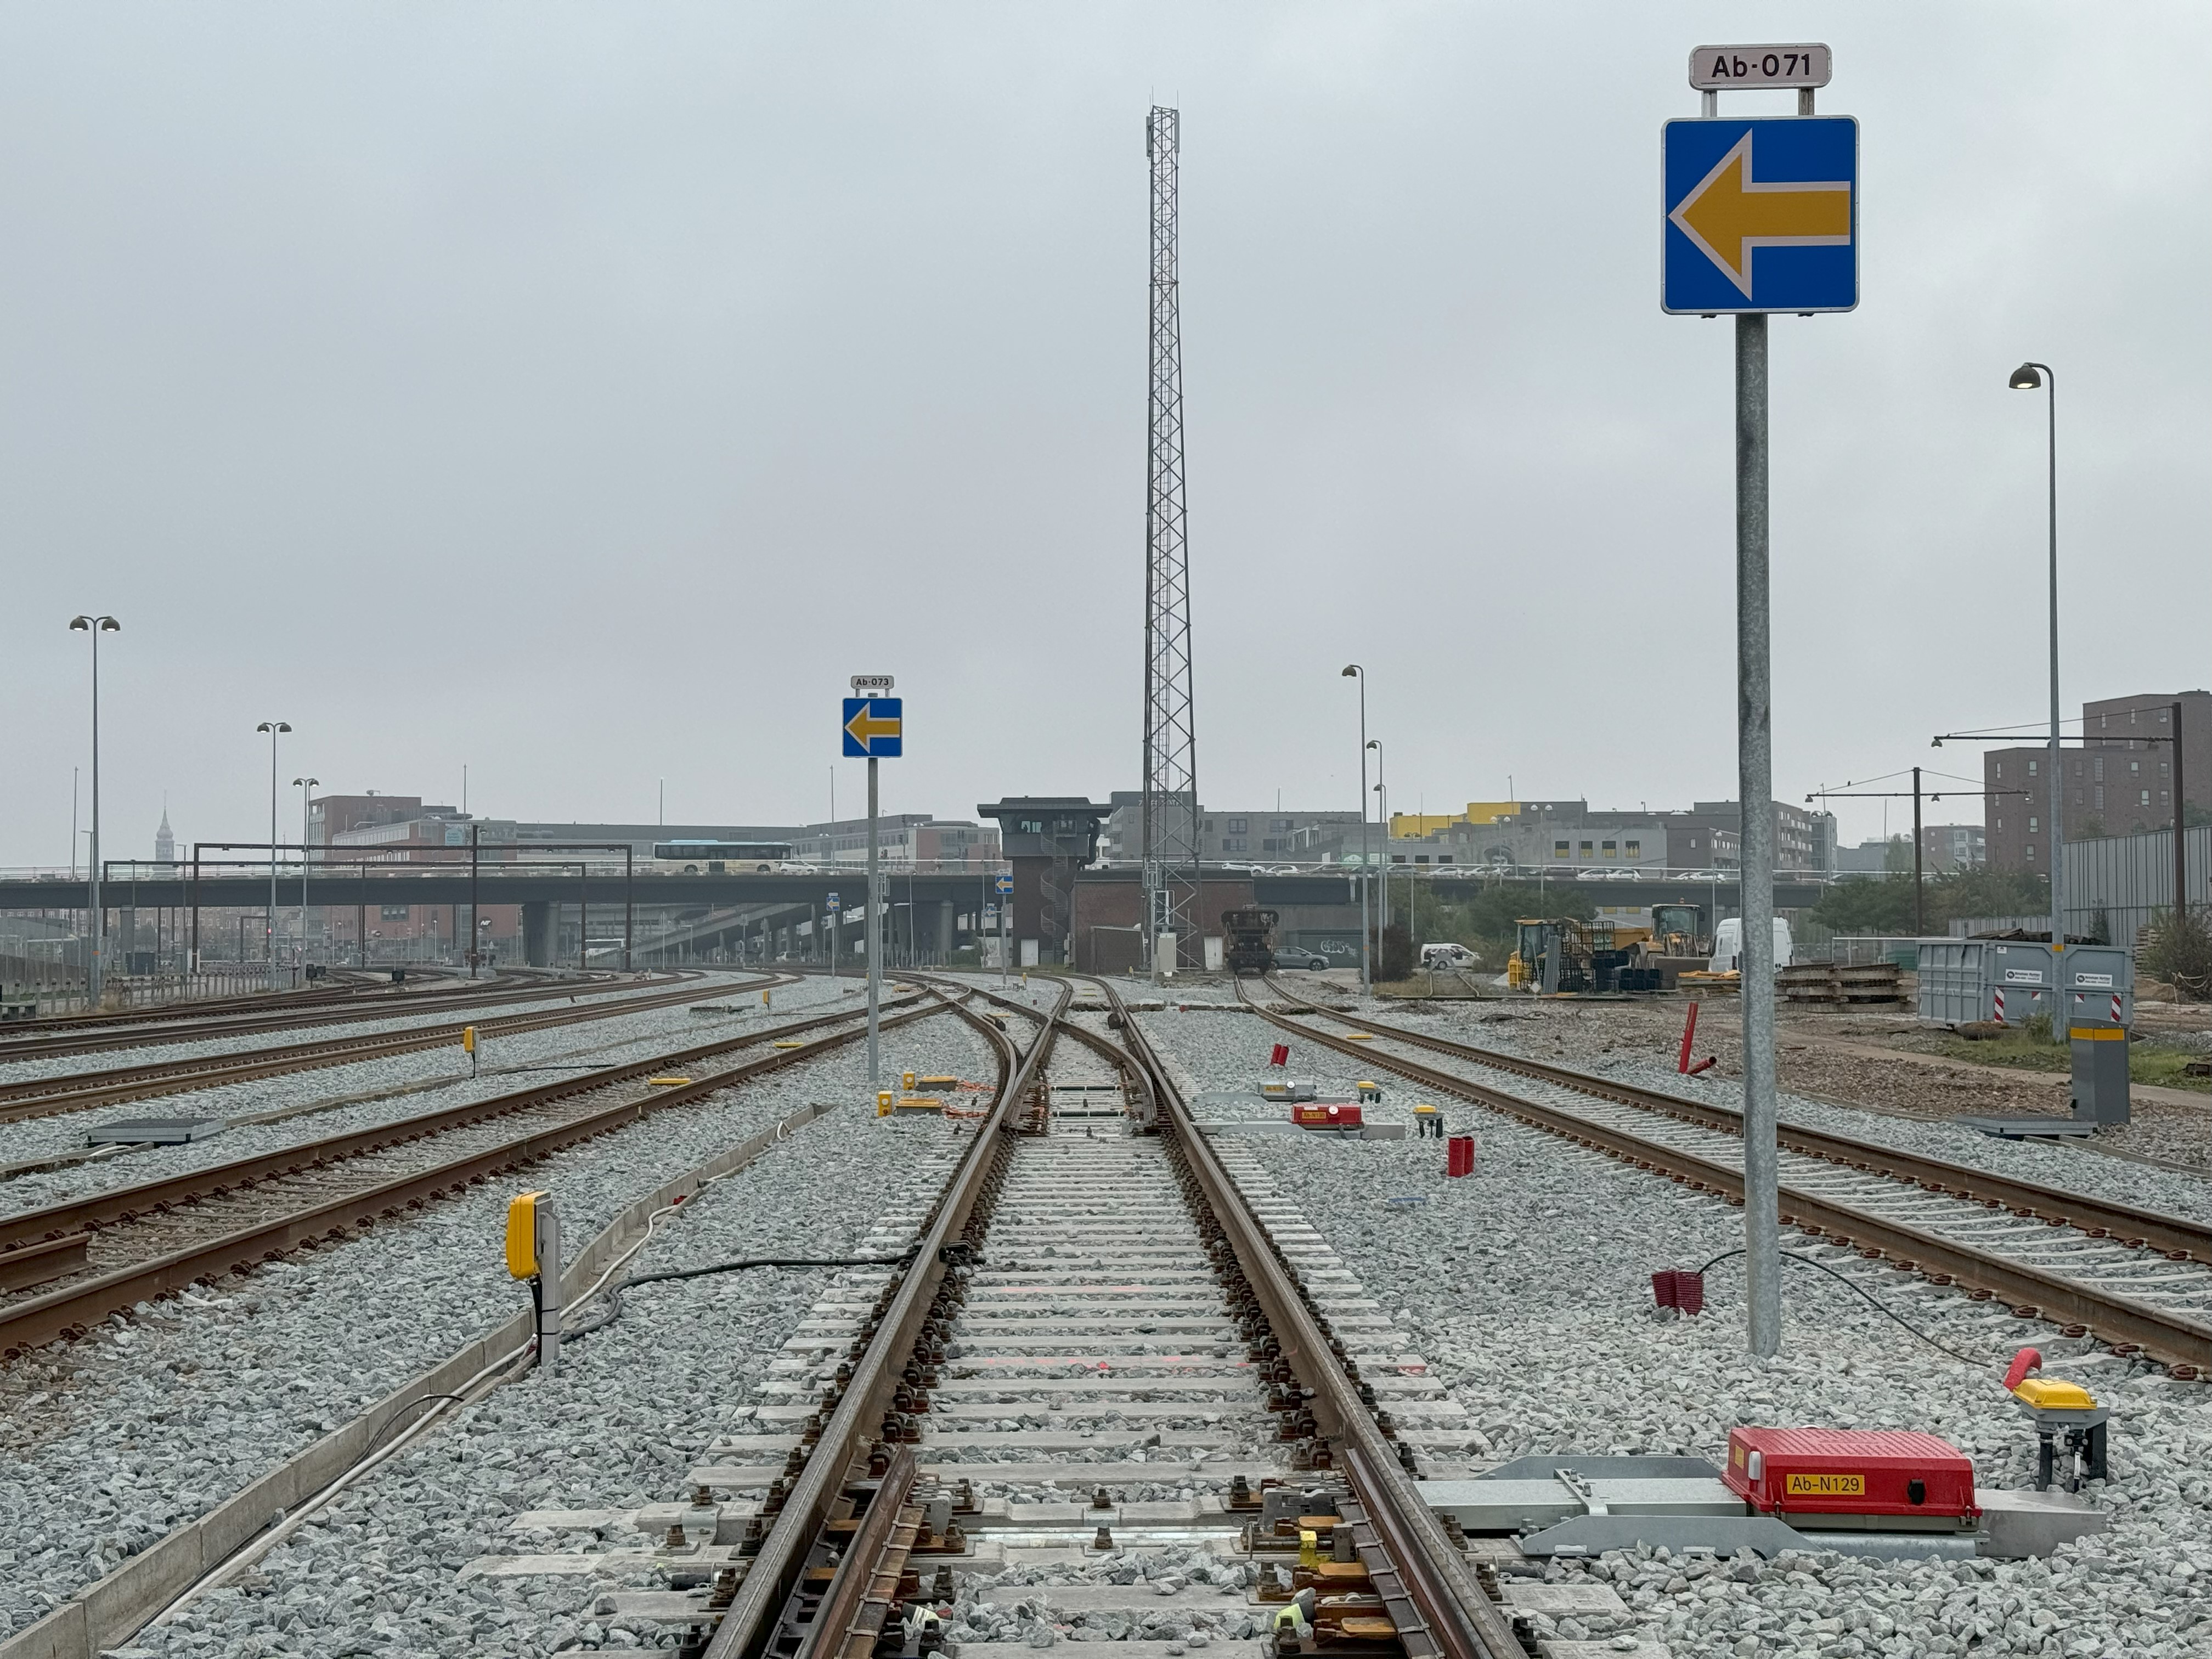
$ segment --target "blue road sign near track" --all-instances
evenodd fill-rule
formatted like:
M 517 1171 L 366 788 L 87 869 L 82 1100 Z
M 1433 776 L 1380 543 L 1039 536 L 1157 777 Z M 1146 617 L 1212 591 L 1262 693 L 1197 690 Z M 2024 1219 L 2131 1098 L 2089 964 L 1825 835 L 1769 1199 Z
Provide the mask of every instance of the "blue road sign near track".
M 849 697 L 843 699 L 842 727 L 842 755 L 848 757 L 900 757 L 902 753 L 902 698 L 893 697 Z
M 1850 311 L 1857 304 L 1857 123 L 1848 116 L 1742 119 L 1679 119 L 1664 124 L 1662 143 L 1662 309 L 1670 313 Z

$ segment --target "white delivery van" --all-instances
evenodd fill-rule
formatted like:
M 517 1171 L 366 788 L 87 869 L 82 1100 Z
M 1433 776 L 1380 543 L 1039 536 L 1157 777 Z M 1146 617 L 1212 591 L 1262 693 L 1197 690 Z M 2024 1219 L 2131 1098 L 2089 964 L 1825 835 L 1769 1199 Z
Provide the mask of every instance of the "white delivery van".
M 1440 970 L 1474 968 L 1477 963 L 1477 957 L 1466 946 L 1454 942 L 1425 944 L 1421 948 L 1420 965 L 1424 969 Z
M 1708 970 L 1717 972 L 1741 971 L 1741 933 L 1742 924 L 1741 917 L 1727 917 L 1719 922 L 1716 930 L 1714 952 Z M 1771 921 L 1776 969 L 1792 965 L 1793 939 L 1789 921 L 1778 917 Z

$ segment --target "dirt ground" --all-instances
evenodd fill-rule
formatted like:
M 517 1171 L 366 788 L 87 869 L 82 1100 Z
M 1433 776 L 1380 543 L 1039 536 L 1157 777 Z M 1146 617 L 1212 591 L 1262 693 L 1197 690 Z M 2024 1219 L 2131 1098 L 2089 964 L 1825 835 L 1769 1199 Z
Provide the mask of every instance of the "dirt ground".
M 1936 1120 L 1974 1115 L 2069 1115 L 2068 1074 L 1985 1065 L 1951 1056 L 1949 1034 L 1920 1025 L 1909 1012 L 1826 1011 L 1784 1006 L 1778 1014 L 1781 1085 L 1791 1093 L 1904 1116 Z M 1630 1054 L 1672 1065 L 1679 1051 L 1687 1000 L 1668 996 L 1650 1001 L 1611 1002 L 1513 998 L 1498 1009 L 1516 1017 L 1514 1033 L 1527 1052 L 1566 1063 Z M 2097 1149 L 2212 1171 L 2212 1093 L 2137 1086 L 2132 1092 L 2133 1122 L 2097 1135 Z M 1735 1000 L 1708 997 L 1700 1006 L 1695 1056 L 1714 1055 L 1721 1075 L 1741 1075 L 1741 1018 Z M 2212 1048 L 2212 1005 L 2143 1006 L 2137 1008 L 2137 1037 Z

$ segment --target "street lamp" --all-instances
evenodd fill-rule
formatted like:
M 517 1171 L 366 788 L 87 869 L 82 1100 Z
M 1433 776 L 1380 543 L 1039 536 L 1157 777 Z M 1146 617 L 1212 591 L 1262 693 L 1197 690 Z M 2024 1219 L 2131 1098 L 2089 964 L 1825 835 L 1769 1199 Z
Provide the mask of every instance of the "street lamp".
M 2050 705 L 2049 783 L 2049 873 L 2054 982 L 2063 982 L 2057 959 L 2065 948 L 2063 890 L 2063 762 L 2060 745 L 2060 711 L 2056 467 L 2055 372 L 2047 365 L 2030 361 L 2021 364 L 2010 374 L 2008 387 L 2016 390 L 2047 389 L 2047 489 L 2048 493 Z M 2065 1042 L 2063 1020 L 2053 1018 L 2054 1040 Z
M 100 786 L 98 641 L 100 634 L 120 631 L 119 621 L 111 616 L 78 615 L 68 624 L 72 631 L 87 631 L 91 647 L 91 751 L 92 793 L 88 906 L 91 921 L 92 948 L 88 970 L 88 1000 L 91 1010 L 98 1011 L 104 994 L 105 917 L 100 896 L 101 877 Z
M 257 732 L 269 734 L 270 741 L 270 893 L 265 956 L 269 989 L 274 990 L 276 983 L 276 942 L 275 919 L 277 910 L 278 861 L 277 852 L 277 822 L 279 792 L 277 762 L 277 741 L 279 734 L 293 731 L 287 722 L 265 720 L 257 725 Z
M 1389 823 L 1387 809 L 1387 791 L 1384 787 L 1382 745 L 1379 738 L 1366 744 L 1367 750 L 1374 751 L 1376 758 L 1376 782 L 1371 792 L 1378 797 L 1377 823 L 1382 830 L 1381 865 L 1378 875 L 1376 939 L 1377 955 L 1381 954 L 1381 938 L 1389 925 L 1390 911 L 1388 891 Z
M 1362 817 L 1362 864 L 1360 884 L 1362 929 L 1360 959 L 1363 994 L 1372 995 L 1368 898 L 1371 849 L 1367 832 L 1368 816 L 1367 748 L 1364 708 L 1365 679 L 1364 667 L 1354 663 L 1343 668 L 1340 677 L 1353 678 L 1358 682 L 1360 743 L 1360 804 Z
M 304 963 L 307 937 L 308 888 L 309 874 L 307 848 L 309 838 L 309 815 L 312 788 L 319 786 L 320 779 L 313 777 L 299 777 L 293 781 L 294 786 L 302 788 L 302 856 L 301 895 L 300 912 L 300 947 L 301 958 Z

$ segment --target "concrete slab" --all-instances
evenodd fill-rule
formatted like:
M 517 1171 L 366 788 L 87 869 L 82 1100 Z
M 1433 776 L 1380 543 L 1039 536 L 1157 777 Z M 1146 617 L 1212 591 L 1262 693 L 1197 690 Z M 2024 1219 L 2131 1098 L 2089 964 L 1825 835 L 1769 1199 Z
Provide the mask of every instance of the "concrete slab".
M 1258 1392 L 1249 1366 L 1231 1374 L 1201 1372 L 1194 1367 L 1169 1368 L 1164 1375 L 1145 1375 L 1140 1365 L 1084 1376 L 1031 1376 L 943 1381 L 932 1393 L 934 1400 L 986 1401 L 1001 1394 L 1083 1398 L 1135 1392 L 1255 1399 Z M 1226 1362 L 1208 1362 L 1217 1367 Z
M 927 1452 L 940 1458 L 965 1450 L 1026 1449 L 1051 1452 L 1070 1452 L 1091 1449 L 1124 1451 L 1158 1446 L 1164 1450 L 1217 1449 L 1233 1446 L 1240 1437 L 1230 1431 L 1101 1429 L 1091 1433 L 1064 1430 L 983 1431 L 953 1432 L 925 1423 L 921 1444 Z M 1023 1467 L 1016 1463 L 997 1466 L 1012 1469 Z
M 1629 1609 L 1611 1586 L 1599 1583 L 1548 1584 L 1502 1575 L 1498 1587 L 1505 1604 L 1515 1612 L 1540 1613 L 1553 1617 L 1625 1616 Z
M 952 1482 L 963 1478 L 1026 1486 L 1065 1486 L 1086 1491 L 1100 1484 L 1140 1483 L 1212 1485 L 1224 1492 L 1234 1477 L 1241 1474 L 1256 1487 L 1265 1479 L 1288 1479 L 1290 1473 L 1284 1462 L 1214 1457 L 1200 1462 L 1164 1460 L 1136 1462 L 1045 1462 L 991 1464 L 922 1462 L 919 1467 L 923 1476 Z
M 1243 1420 L 1248 1433 L 1258 1429 L 1256 1395 L 1244 1398 L 1212 1396 L 1190 1400 L 1105 1400 L 1075 1397 L 1043 1401 L 971 1401 L 934 1400 L 924 1423 L 925 1433 L 930 1423 L 956 1424 L 1048 1417 L 1117 1425 L 1122 1423 L 1157 1424 L 1164 1419 L 1232 1416 Z M 811 1414 L 811 1407 L 760 1407 L 763 1415 L 792 1413 L 799 1421 Z M 1161 1389 L 1153 1392 L 1178 1391 Z
M 1127 1611 L 1135 1615 L 1160 1611 L 1203 1611 L 1212 1614 L 1243 1609 L 1256 1612 L 1264 1605 L 1251 1601 L 1243 1589 L 1206 1584 L 1187 1585 L 1169 1595 L 1160 1595 L 1149 1583 L 1129 1585 L 1060 1584 L 1011 1587 L 993 1593 L 1002 1607 L 1019 1598 L 1040 1601 L 1055 1615 Z M 1123 1647 L 1146 1644 L 1116 1642 L 1113 1649 L 1117 1655 Z

